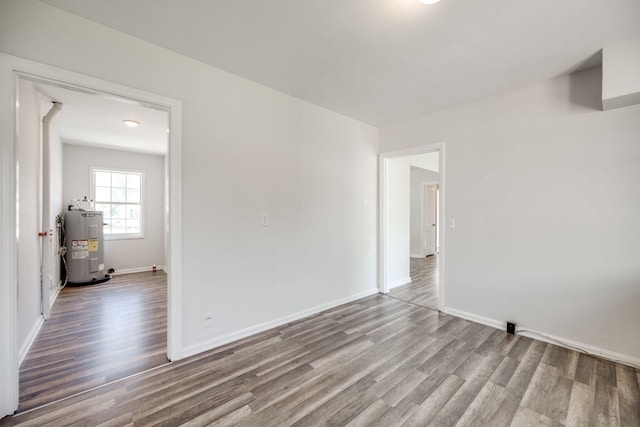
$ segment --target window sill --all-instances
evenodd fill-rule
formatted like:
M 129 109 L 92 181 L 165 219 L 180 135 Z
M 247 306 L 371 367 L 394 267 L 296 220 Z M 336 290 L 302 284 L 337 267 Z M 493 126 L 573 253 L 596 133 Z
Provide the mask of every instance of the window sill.
M 143 234 L 114 234 L 106 235 L 105 233 L 104 238 L 105 241 L 122 240 L 141 239 L 145 239 Z

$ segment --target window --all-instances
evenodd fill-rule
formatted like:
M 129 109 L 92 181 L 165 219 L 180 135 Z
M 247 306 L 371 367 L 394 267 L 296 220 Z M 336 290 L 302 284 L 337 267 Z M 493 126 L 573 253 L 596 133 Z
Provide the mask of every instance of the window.
M 103 211 L 104 227 L 104 235 L 106 239 L 135 238 L 140 238 L 144 237 L 143 217 L 142 213 L 143 207 L 142 201 L 143 185 L 143 173 L 138 171 L 112 170 L 92 167 L 92 174 L 93 183 L 92 188 L 96 211 Z

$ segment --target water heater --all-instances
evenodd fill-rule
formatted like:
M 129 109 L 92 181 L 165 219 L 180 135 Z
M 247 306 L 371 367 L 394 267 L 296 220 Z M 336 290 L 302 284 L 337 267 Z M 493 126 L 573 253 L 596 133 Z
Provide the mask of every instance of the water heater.
M 103 213 L 99 211 L 67 211 L 65 215 L 66 251 L 67 283 L 71 285 L 97 283 L 102 282 L 111 278 L 104 271 L 104 249 L 103 226 Z

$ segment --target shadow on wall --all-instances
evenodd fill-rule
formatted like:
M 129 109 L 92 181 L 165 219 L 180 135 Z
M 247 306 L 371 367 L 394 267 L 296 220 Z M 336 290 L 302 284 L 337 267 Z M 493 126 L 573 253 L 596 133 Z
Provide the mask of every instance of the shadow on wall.
M 594 110 L 603 111 L 602 102 L 602 66 L 599 64 L 593 72 L 577 72 L 569 75 L 570 87 L 569 98 L 571 103 Z M 601 56 L 601 53 L 597 54 Z

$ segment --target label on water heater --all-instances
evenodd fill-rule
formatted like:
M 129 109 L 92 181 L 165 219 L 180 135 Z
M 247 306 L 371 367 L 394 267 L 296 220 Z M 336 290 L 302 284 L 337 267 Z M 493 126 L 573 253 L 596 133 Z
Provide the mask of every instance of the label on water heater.
M 83 259 L 89 257 L 89 240 L 73 240 L 71 247 L 71 259 Z
M 88 241 L 88 249 L 90 252 L 94 252 L 98 251 L 98 240 L 96 239 L 92 239 Z
M 87 250 L 73 250 L 72 253 L 72 259 L 84 259 L 89 257 L 89 251 Z

